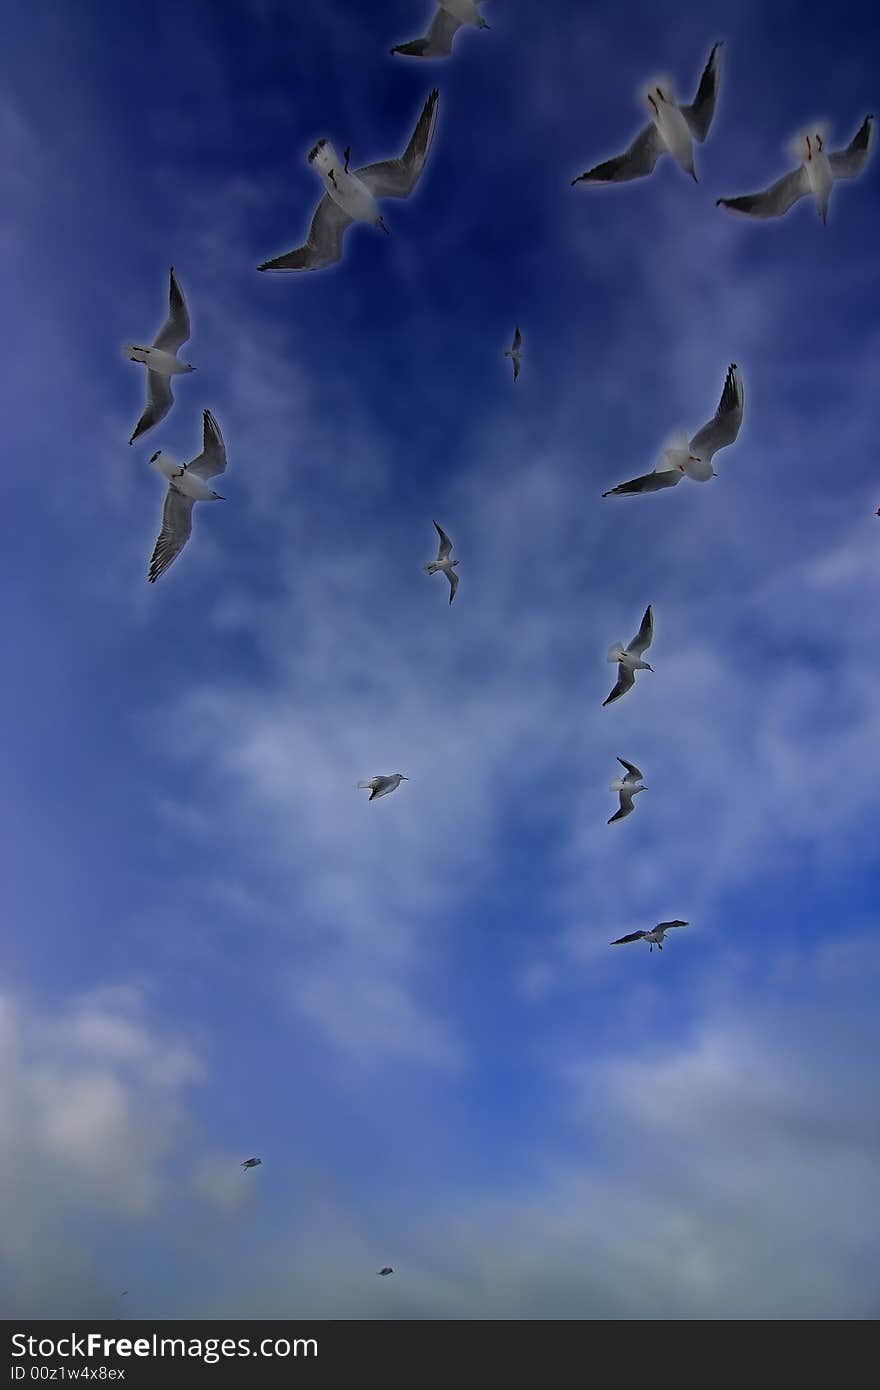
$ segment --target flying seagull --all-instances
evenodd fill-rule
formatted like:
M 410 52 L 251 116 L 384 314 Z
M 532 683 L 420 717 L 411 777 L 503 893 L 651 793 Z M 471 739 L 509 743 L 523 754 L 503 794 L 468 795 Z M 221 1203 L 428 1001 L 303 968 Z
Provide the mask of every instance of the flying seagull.
M 436 0 L 438 8 L 425 35 L 410 42 L 392 47 L 390 53 L 426 59 L 447 58 L 451 54 L 454 35 L 462 25 L 470 25 L 479 29 L 488 29 L 489 25 L 481 15 L 475 0 Z
M 643 785 L 638 785 L 643 780 L 643 773 L 633 764 L 618 756 L 617 761 L 627 770 L 624 778 L 616 778 L 610 785 L 610 790 L 619 792 L 619 810 L 608 820 L 608 824 L 621 820 L 631 814 L 634 809 L 633 800 L 635 795 L 648 788 Z
M 685 926 L 690 924 L 680 919 L 668 922 L 661 923 L 649 931 L 638 931 L 624 936 L 610 943 L 611 945 L 626 944 L 640 940 L 648 941 L 651 953 L 656 943 L 659 950 L 663 949 L 662 942 L 666 932 L 671 929 Z
M 437 572 L 444 572 L 450 584 L 450 591 L 449 604 L 453 603 L 459 583 L 459 576 L 454 572 L 454 567 L 458 565 L 459 561 L 449 559 L 454 543 L 434 519 L 433 523 L 439 535 L 439 545 L 437 559 L 424 565 L 424 573 L 431 575 Z
M 378 775 L 369 780 L 358 782 L 358 789 L 371 789 L 371 795 L 368 800 L 378 799 L 396 790 L 401 780 L 410 780 L 399 772 L 391 775 Z
M 828 154 L 825 149 L 826 135 L 822 129 L 804 132 L 795 139 L 791 151 L 800 162 L 798 168 L 785 175 L 764 191 L 756 194 L 716 200 L 718 205 L 752 217 L 765 219 L 783 216 L 803 195 L 812 194 L 820 217 L 825 224 L 832 187 L 837 180 L 854 178 L 860 173 L 866 161 L 871 142 L 873 116 L 868 114 L 847 148 Z
M 617 700 L 631 688 L 635 681 L 635 671 L 642 669 L 653 671 L 652 667 L 641 659 L 644 652 L 650 647 L 653 636 L 653 623 L 652 608 L 650 604 L 644 614 L 639 631 L 625 649 L 620 642 L 614 644 L 609 650 L 607 660 L 618 663 L 618 678 L 617 683 L 603 703 L 603 707 Z
M 203 413 L 203 452 L 188 464 L 180 465 L 166 452 L 158 451 L 149 461 L 170 481 L 163 510 L 162 526 L 151 557 L 148 579 L 151 584 L 168 568 L 186 544 L 192 530 L 192 513 L 194 502 L 200 500 L 225 500 L 207 485 L 207 479 L 224 472 L 226 465 L 226 451 L 220 430 L 212 413 L 207 409 Z
M 251 1157 L 240 1164 L 242 1171 L 262 1165 L 262 1159 L 258 1157 Z
M 172 375 L 194 372 L 195 368 L 179 359 L 177 354 L 181 346 L 189 339 L 191 331 L 188 309 L 172 266 L 170 272 L 169 315 L 151 346 L 138 346 L 128 343 L 122 348 L 126 358 L 147 365 L 147 405 L 136 425 L 129 444 L 165 418 L 173 403 L 171 380 Z
M 602 494 L 604 498 L 613 495 L 630 495 L 656 491 L 676 485 L 685 476 L 697 481 L 707 481 L 715 475 L 711 460 L 719 450 L 735 442 L 741 426 L 743 415 L 743 392 L 742 381 L 736 364 L 730 364 L 719 403 L 714 416 L 690 440 L 682 433 L 676 435 L 664 450 L 655 471 L 621 484 Z
M 377 1271 L 377 1275 L 384 1277 L 393 1274 L 394 1271 L 392 1267 L 386 1266 Z
M 517 381 L 521 368 L 522 344 L 522 336 L 518 324 L 516 327 L 511 349 L 505 351 L 504 356 L 512 359 L 513 367 L 513 380 Z
M 651 114 L 651 123 L 640 132 L 625 152 L 594 167 L 572 180 L 572 185 L 582 182 L 595 183 L 616 183 L 633 180 L 650 174 L 660 156 L 667 152 L 671 153 L 681 167 L 697 181 L 694 165 L 693 139 L 705 141 L 715 110 L 720 74 L 721 42 L 714 44 L 701 77 L 697 93 L 692 104 L 679 107 L 674 98 L 672 85 L 666 78 L 651 79 L 642 92 Z
M 363 221 L 388 231 L 378 205 L 378 199 L 391 197 L 406 198 L 411 194 L 420 177 L 431 145 L 436 122 L 438 92 L 435 88 L 427 99 L 408 145 L 400 157 L 368 165 L 353 172 L 349 170 L 350 146 L 341 160 L 328 140 L 323 138 L 309 151 L 308 159 L 322 178 L 326 191 L 314 213 L 306 244 L 258 266 L 261 271 L 296 271 L 322 268 L 341 259 L 344 231 L 355 221 Z

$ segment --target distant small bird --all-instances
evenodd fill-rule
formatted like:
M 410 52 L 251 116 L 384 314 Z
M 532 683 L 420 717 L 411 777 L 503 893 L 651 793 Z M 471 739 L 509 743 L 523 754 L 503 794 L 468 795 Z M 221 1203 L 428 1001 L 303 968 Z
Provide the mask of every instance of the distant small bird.
M 617 760 L 626 770 L 626 775 L 623 779 L 617 778 L 610 784 L 610 790 L 619 792 L 619 810 L 608 820 L 608 824 L 621 820 L 631 814 L 634 809 L 633 800 L 635 795 L 648 788 L 643 785 L 637 785 L 643 780 L 643 774 L 636 766 L 618 756 Z
M 424 572 L 429 575 L 439 572 L 445 573 L 450 585 L 450 592 L 449 603 L 453 603 L 459 583 L 459 576 L 455 572 L 455 568 L 459 563 L 458 559 L 454 560 L 449 559 L 454 543 L 434 519 L 433 523 L 439 535 L 439 546 L 437 559 L 424 565 Z
M 522 346 L 522 336 L 518 324 L 516 327 L 511 349 L 505 351 L 504 356 L 512 359 L 513 367 L 513 380 L 517 381 L 521 368 Z
M 177 355 L 180 348 L 190 337 L 191 329 L 187 306 L 172 266 L 170 272 L 169 315 L 151 346 L 138 346 L 128 343 L 123 348 L 124 356 L 147 366 L 147 405 L 136 425 L 129 444 L 160 422 L 169 412 L 173 403 L 173 396 L 170 378 L 174 375 L 190 373 L 196 370 L 192 365 L 182 362 Z
M 377 1271 L 377 1274 L 382 1277 L 384 1277 L 393 1274 L 394 1271 L 392 1267 L 386 1266 Z
M 821 220 L 826 224 L 828 206 L 832 188 L 837 180 L 855 178 L 864 166 L 870 149 L 873 116 L 868 114 L 847 148 L 828 154 L 825 149 L 826 132 L 822 129 L 806 131 L 797 136 L 791 147 L 791 154 L 800 161 L 798 168 L 785 175 L 763 192 L 727 199 L 716 199 L 718 205 L 755 218 L 767 219 L 782 216 L 803 196 L 812 194 Z
M 656 491 L 674 486 L 686 476 L 696 481 L 706 481 L 715 476 L 712 460 L 717 452 L 735 442 L 742 424 L 744 403 L 742 381 L 736 364 L 730 364 L 716 414 L 690 440 L 682 433 L 676 435 L 665 449 L 654 471 L 621 484 L 603 493 L 603 497 L 614 495 L 632 495 Z
M 378 206 L 378 198 L 406 198 L 411 194 L 421 175 L 432 142 L 437 116 L 438 90 L 434 89 L 429 95 L 406 149 L 400 157 L 368 165 L 351 173 L 349 169 L 350 146 L 341 161 L 328 139 L 321 139 L 309 152 L 308 159 L 320 175 L 327 190 L 314 213 L 306 244 L 257 267 L 262 271 L 294 271 L 320 269 L 337 261 L 342 257 L 344 232 L 355 221 L 364 221 L 389 232 Z
M 378 799 L 396 790 L 402 780 L 410 780 L 402 774 L 396 773 L 391 775 L 378 775 L 369 780 L 358 782 L 358 789 L 371 789 L 371 795 L 368 800 Z
M 618 663 L 618 678 L 617 683 L 603 703 L 603 707 L 617 700 L 631 688 L 635 681 L 635 670 L 646 669 L 653 672 L 653 668 L 641 659 L 645 651 L 650 647 L 653 637 L 653 616 L 650 604 L 644 614 L 639 631 L 625 649 L 620 642 L 616 643 L 609 649 L 607 661 Z
M 481 15 L 474 0 L 436 0 L 438 8 L 434 15 L 426 35 L 412 41 L 393 47 L 390 53 L 425 59 L 436 59 L 448 57 L 451 53 L 453 40 L 461 25 L 470 25 L 479 29 L 488 29 L 489 25 Z
M 212 413 L 206 409 L 203 413 L 203 452 L 188 464 L 180 465 L 166 452 L 158 451 L 149 460 L 169 481 L 163 512 L 162 527 L 154 548 L 149 567 L 148 579 L 151 584 L 166 570 L 184 547 L 192 531 L 192 509 L 195 501 L 226 500 L 207 485 L 206 479 L 224 472 L 226 465 L 226 451 L 220 430 Z
M 582 182 L 601 183 L 619 183 L 649 175 L 662 154 L 670 152 L 681 167 L 697 181 L 694 163 L 693 139 L 704 142 L 714 114 L 720 77 L 721 43 L 715 43 L 701 77 L 697 93 L 691 105 L 680 106 L 676 104 L 671 83 L 665 78 L 652 79 L 643 90 L 643 95 L 651 113 L 651 123 L 642 130 L 625 152 L 598 165 L 572 180 L 572 185 Z
M 241 1166 L 242 1170 L 253 1168 L 262 1164 L 262 1159 L 258 1157 L 252 1157 L 242 1162 Z
M 655 943 L 659 950 L 663 949 L 662 942 L 666 932 L 671 929 L 682 927 L 690 923 L 680 920 L 675 920 L 669 922 L 661 923 L 649 931 L 638 931 L 624 936 L 610 943 L 611 945 L 626 944 L 640 940 L 646 940 L 652 953 Z

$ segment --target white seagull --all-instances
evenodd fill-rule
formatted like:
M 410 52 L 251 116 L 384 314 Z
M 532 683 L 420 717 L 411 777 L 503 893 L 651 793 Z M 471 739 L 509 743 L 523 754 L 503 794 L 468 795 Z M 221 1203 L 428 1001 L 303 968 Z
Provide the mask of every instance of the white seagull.
M 638 931 L 624 936 L 610 943 L 611 945 L 626 944 L 640 940 L 648 942 L 651 953 L 655 944 L 659 950 L 663 949 L 662 942 L 666 932 L 671 929 L 689 925 L 687 921 L 675 920 L 668 922 L 661 923 L 649 931 Z
M 682 433 L 675 435 L 663 452 L 655 471 L 621 484 L 603 493 L 603 497 L 614 495 L 632 495 L 660 490 L 676 485 L 686 476 L 696 481 L 707 481 L 716 475 L 712 466 L 712 460 L 717 452 L 735 442 L 742 423 L 744 402 L 742 381 L 736 364 L 730 364 L 719 403 L 714 416 L 690 440 Z
M 489 25 L 481 15 L 475 0 L 436 0 L 438 8 L 425 35 L 410 42 L 392 47 L 390 53 L 426 59 L 444 58 L 450 56 L 455 35 L 462 25 L 470 25 L 479 29 L 488 29 Z
M 513 380 L 517 381 L 521 368 L 522 346 L 522 336 L 518 324 L 516 327 L 511 349 L 505 351 L 504 356 L 512 359 L 513 367 Z
M 242 1171 L 262 1165 L 262 1159 L 258 1157 L 252 1157 L 241 1163 Z
M 369 780 L 358 782 L 358 789 L 371 789 L 371 794 L 368 801 L 382 797 L 396 790 L 402 780 L 410 780 L 399 772 L 391 775 L 378 775 Z
M 129 343 L 124 345 L 123 352 L 126 357 L 147 366 L 147 405 L 136 425 L 129 444 L 165 418 L 173 403 L 171 376 L 190 373 L 196 370 L 192 365 L 182 362 L 177 355 L 180 348 L 189 338 L 191 331 L 189 313 L 172 266 L 170 272 L 169 315 L 151 346 L 139 346 Z
M 635 684 L 635 670 L 646 669 L 653 672 L 653 668 L 641 659 L 645 651 L 650 647 L 653 636 L 653 616 L 650 604 L 644 614 L 639 631 L 625 649 L 621 643 L 616 643 L 609 649 L 607 661 L 618 663 L 618 678 L 617 683 L 603 703 L 603 707 L 615 701 L 625 694 Z
M 148 579 L 151 584 L 167 569 L 185 545 L 192 531 L 192 512 L 195 501 L 225 500 L 206 484 L 207 479 L 224 472 L 227 460 L 223 439 L 213 414 L 207 409 L 203 413 L 203 452 L 188 464 L 180 465 L 166 452 L 158 451 L 149 461 L 170 481 L 163 510 L 162 526 L 151 557 Z
M 619 810 L 608 820 L 608 824 L 621 820 L 631 814 L 634 809 L 633 800 L 635 795 L 648 788 L 644 785 L 638 785 L 643 779 L 643 774 L 636 766 L 618 756 L 617 761 L 627 770 L 624 778 L 616 778 L 610 785 L 610 790 L 619 792 Z
M 460 561 L 449 559 L 454 543 L 434 519 L 433 523 L 439 535 L 439 545 L 437 559 L 424 565 L 424 572 L 429 575 L 442 571 L 446 576 L 450 585 L 450 591 L 449 604 L 453 603 L 459 583 L 459 577 L 454 568 Z
M 260 271 L 294 271 L 318 269 L 338 261 L 342 255 L 344 231 L 355 221 L 363 221 L 388 231 L 376 200 L 389 197 L 406 198 L 411 194 L 421 175 L 432 141 L 436 123 L 438 92 L 435 88 L 429 95 L 406 149 L 400 157 L 368 165 L 355 171 L 349 171 L 350 146 L 341 160 L 327 139 L 320 140 L 309 153 L 308 159 L 320 175 L 327 191 L 319 203 L 311 224 L 307 241 L 304 245 L 260 265 Z
M 606 183 L 630 181 L 650 174 L 661 155 L 670 152 L 681 167 L 697 181 L 694 165 L 693 139 L 704 142 L 714 114 L 719 83 L 721 44 L 715 43 L 701 77 L 697 93 L 692 104 L 681 106 L 676 104 L 671 83 L 665 78 L 651 79 L 642 92 L 651 114 L 651 123 L 640 132 L 625 152 L 598 165 L 572 180 L 572 185 L 582 182 Z
M 821 220 L 825 223 L 832 187 L 837 180 L 857 177 L 864 166 L 870 149 L 873 116 L 868 114 L 847 148 L 828 154 L 825 149 L 827 135 L 822 128 L 805 131 L 793 142 L 792 153 L 800 162 L 798 168 L 778 180 L 766 190 L 757 194 L 717 200 L 718 205 L 752 217 L 765 219 L 783 216 L 803 195 L 812 194 Z

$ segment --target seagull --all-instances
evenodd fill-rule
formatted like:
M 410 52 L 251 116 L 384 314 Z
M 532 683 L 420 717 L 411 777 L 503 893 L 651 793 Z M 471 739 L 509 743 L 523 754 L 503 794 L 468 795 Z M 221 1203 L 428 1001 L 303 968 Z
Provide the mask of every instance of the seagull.
M 689 925 L 687 921 L 675 920 L 668 922 L 661 923 L 649 931 L 638 931 L 624 936 L 610 943 L 611 945 L 626 944 L 640 940 L 648 941 L 651 953 L 656 943 L 659 950 L 663 949 L 662 942 L 665 934 L 668 930 Z
M 649 664 L 640 659 L 651 644 L 653 636 L 653 623 L 652 608 L 650 604 L 644 614 L 639 631 L 625 649 L 619 641 L 609 649 L 607 661 L 618 663 L 618 679 L 616 685 L 603 703 L 603 707 L 617 700 L 631 688 L 635 681 L 635 671 L 641 669 L 654 670 Z
M 386 1266 L 377 1271 L 377 1274 L 382 1277 L 384 1277 L 393 1274 L 394 1271 L 392 1267 Z
M 149 461 L 170 481 L 163 510 L 162 526 L 151 557 L 148 579 L 151 584 L 168 568 L 183 548 L 191 534 L 193 504 L 199 500 L 225 500 L 207 485 L 206 479 L 225 472 L 226 464 L 226 451 L 219 427 L 212 413 L 207 409 L 203 413 L 203 452 L 189 463 L 181 466 L 165 451 L 157 451 Z
M 240 1165 L 243 1171 L 258 1166 L 262 1165 L 262 1159 L 258 1157 L 251 1157 Z
M 649 175 L 662 154 L 670 152 L 683 169 L 698 181 L 694 166 L 693 140 L 705 141 L 714 114 L 719 82 L 721 42 L 714 44 L 701 77 L 697 93 L 691 105 L 680 106 L 675 102 L 671 83 L 666 79 L 651 79 L 644 89 L 644 97 L 650 110 L 652 121 L 637 136 L 625 152 L 598 165 L 572 180 L 572 185 L 582 182 L 601 183 L 623 182 Z
M 707 481 L 716 475 L 712 466 L 712 459 L 719 450 L 735 442 L 741 426 L 743 415 L 743 392 L 742 381 L 736 364 L 731 364 L 728 369 L 719 404 L 713 418 L 689 440 L 683 433 L 676 434 L 664 450 L 655 471 L 621 484 L 602 494 L 603 498 L 612 495 L 630 495 L 656 491 L 676 485 L 685 476 L 697 481 Z
M 410 780 L 399 772 L 391 775 L 378 775 L 369 780 L 358 782 L 358 789 L 371 789 L 371 795 L 368 800 L 378 799 L 396 790 L 402 780 Z
M 619 810 L 608 820 L 608 824 L 621 820 L 631 814 L 634 809 L 633 800 L 635 795 L 648 788 L 643 785 L 636 785 L 643 780 L 643 774 L 636 766 L 618 756 L 617 760 L 626 770 L 626 775 L 623 779 L 617 778 L 610 784 L 610 790 L 619 792 Z
M 460 561 L 448 559 L 454 543 L 434 519 L 433 523 L 439 535 L 439 545 L 437 559 L 424 565 L 424 573 L 431 575 L 437 572 L 444 572 L 450 584 L 450 591 L 449 604 L 453 603 L 459 583 L 459 576 L 454 572 L 454 568 Z
M 481 15 L 474 0 L 436 0 L 438 8 L 432 20 L 426 35 L 410 42 L 392 47 L 390 53 L 426 59 L 438 59 L 450 56 L 455 35 L 462 25 L 470 25 L 479 29 L 488 29 L 489 25 Z
M 353 172 L 349 170 L 350 146 L 341 161 L 328 140 L 322 139 L 310 150 L 308 158 L 323 180 L 326 190 L 314 213 L 306 244 L 257 267 L 262 271 L 296 271 L 322 268 L 341 259 L 344 231 L 355 221 L 364 221 L 388 231 L 376 199 L 391 197 L 406 198 L 411 194 L 420 177 L 432 142 L 436 121 L 438 92 L 435 88 L 429 95 L 406 149 L 400 157 L 368 165 Z
M 517 381 L 521 368 L 522 344 L 522 336 L 518 324 L 516 327 L 512 345 L 510 350 L 505 351 L 504 356 L 512 359 L 513 367 L 513 380 Z
M 800 162 L 798 168 L 785 175 L 763 192 L 729 199 L 717 199 L 716 204 L 755 218 L 772 218 L 782 216 L 803 196 L 812 193 L 821 221 L 826 224 L 828 205 L 833 185 L 837 180 L 854 178 L 860 173 L 867 159 L 871 140 L 873 115 L 867 115 L 847 148 L 828 154 L 825 149 L 826 135 L 822 128 L 801 133 L 793 143 L 792 152 Z
M 172 375 L 190 373 L 196 370 L 192 365 L 182 362 L 177 355 L 180 348 L 189 338 L 191 331 L 189 313 L 172 266 L 170 270 L 169 316 L 157 335 L 152 345 L 147 347 L 125 344 L 122 353 L 131 360 L 147 365 L 147 405 L 136 425 L 128 445 L 166 417 L 173 403 L 171 380 Z

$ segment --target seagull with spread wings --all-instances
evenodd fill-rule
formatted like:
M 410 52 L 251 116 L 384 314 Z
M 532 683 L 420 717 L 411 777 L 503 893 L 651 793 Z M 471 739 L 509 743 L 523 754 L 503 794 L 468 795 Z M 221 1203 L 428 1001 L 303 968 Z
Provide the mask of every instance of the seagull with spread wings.
M 518 324 L 515 329 L 515 332 L 511 348 L 505 351 L 504 356 L 512 359 L 513 369 L 513 380 L 517 380 L 521 369 L 522 347 L 522 335 Z
M 389 52 L 403 56 L 427 59 L 438 59 L 450 56 L 455 35 L 464 24 L 480 29 L 488 29 L 489 25 L 481 15 L 475 0 L 436 0 L 437 8 L 427 32 L 424 36 L 392 48 Z
M 638 632 L 625 649 L 620 642 L 616 643 L 609 649 L 607 661 L 618 663 L 618 681 L 603 703 L 603 707 L 621 698 L 635 684 L 635 671 L 645 669 L 653 672 L 653 667 L 641 659 L 645 651 L 650 647 L 653 637 L 653 617 L 651 604 L 645 612 Z
M 169 315 L 151 346 L 124 345 L 124 356 L 147 366 L 147 405 L 136 425 L 129 442 L 130 446 L 140 436 L 158 424 L 169 412 L 173 403 L 171 376 L 190 373 L 196 370 L 192 365 L 182 362 L 177 355 L 180 348 L 190 337 L 191 329 L 188 309 L 172 266 L 170 270 Z
M 450 595 L 449 600 L 450 606 L 455 598 L 459 582 L 459 576 L 455 572 L 455 568 L 460 561 L 450 559 L 453 543 L 451 539 L 434 519 L 434 525 L 439 537 L 439 546 L 436 560 L 426 563 L 423 568 L 426 574 L 431 575 L 437 572 L 445 573 L 450 585 Z
M 377 775 L 370 779 L 358 783 L 358 789 L 369 789 L 371 793 L 369 801 L 383 797 L 395 791 L 402 780 L 410 780 L 399 772 L 391 775 Z
M 782 216 L 800 199 L 808 194 L 813 196 L 820 218 L 825 224 L 832 187 L 838 180 L 855 178 L 860 174 L 866 162 L 871 144 L 873 115 L 867 115 L 847 148 L 834 152 L 826 153 L 827 132 L 811 128 L 799 135 L 792 146 L 792 153 L 800 162 L 796 169 L 785 175 L 765 190 L 756 194 L 716 200 L 718 205 L 754 218 L 767 219 Z
M 656 491 L 674 486 L 686 476 L 696 481 L 707 481 L 715 476 L 712 461 L 716 453 L 735 442 L 742 424 L 744 403 L 742 380 L 736 364 L 731 364 L 728 370 L 718 407 L 713 417 L 690 439 L 682 433 L 676 435 L 664 450 L 655 471 L 621 484 L 603 493 L 603 497 L 614 495 L 632 495 Z
M 661 923 L 649 931 L 638 931 L 624 936 L 610 943 L 611 945 L 626 944 L 641 940 L 648 942 L 651 953 L 655 944 L 662 951 L 662 944 L 665 934 L 668 930 L 689 925 L 687 921 L 675 920 Z
M 313 217 L 306 244 L 258 266 L 261 271 L 297 271 L 318 269 L 336 262 L 342 258 L 344 232 L 354 221 L 362 221 L 388 231 L 378 205 L 379 198 L 408 198 L 419 181 L 432 143 L 437 117 L 438 92 L 435 88 L 429 95 L 406 149 L 400 157 L 371 164 L 354 171 L 349 169 L 350 147 L 346 149 L 341 160 L 328 139 L 321 139 L 309 152 L 308 159 L 321 177 L 326 190 Z
M 619 792 L 619 810 L 613 814 L 606 823 L 610 824 L 621 820 L 631 814 L 634 809 L 633 801 L 636 794 L 647 789 L 646 785 L 639 785 L 643 780 L 643 773 L 633 764 L 618 756 L 617 760 L 627 772 L 623 778 L 615 778 L 610 785 L 610 790 Z
M 168 568 L 186 544 L 192 530 L 192 512 L 195 501 L 225 500 L 208 485 L 206 480 L 225 471 L 227 460 L 223 438 L 213 414 L 207 409 L 203 413 L 203 452 L 186 465 L 180 465 L 167 452 L 159 451 L 149 460 L 169 481 L 163 512 L 162 526 L 151 557 L 148 578 L 151 584 Z
M 701 77 L 697 93 L 692 104 L 680 106 L 676 103 L 671 82 L 664 78 L 651 79 L 642 92 L 651 115 L 651 121 L 637 136 L 625 152 L 594 167 L 572 180 L 572 185 L 580 183 L 619 183 L 650 175 L 662 154 L 671 153 L 684 171 L 697 181 L 694 163 L 693 140 L 705 142 L 714 114 L 720 78 L 721 42 L 714 44 Z

